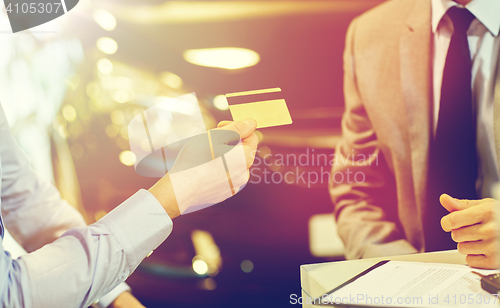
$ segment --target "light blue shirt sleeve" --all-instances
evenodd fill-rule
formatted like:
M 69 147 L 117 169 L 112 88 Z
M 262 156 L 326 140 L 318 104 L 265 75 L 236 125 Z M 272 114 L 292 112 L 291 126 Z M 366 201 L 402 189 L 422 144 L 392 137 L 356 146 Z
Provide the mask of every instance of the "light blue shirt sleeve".
M 15 142 L 10 132 L 2 109 L 0 107 L 0 157 L 1 197 L 0 204 L 3 221 L 15 239 L 30 253 L 14 260 L 0 245 L 0 306 L 7 307 L 87 307 L 126 279 L 146 256 L 166 239 L 172 230 L 172 221 L 154 196 L 145 190 L 141 190 L 120 205 L 96 223 L 86 226 L 80 214 L 72 207 L 61 199 L 59 194 L 53 185 L 41 179 L 31 168 L 28 161 Z
M 109 306 L 118 296 L 124 292 L 132 290 L 129 287 L 124 281 L 108 293 L 99 298 L 97 302 L 93 303 L 92 307 L 97 308 L 105 308 Z M 19 245 L 13 238 L 10 234 L 6 228 L 3 237 L 3 248 L 11 254 L 12 258 L 16 259 L 21 256 L 27 254 L 26 250 Z

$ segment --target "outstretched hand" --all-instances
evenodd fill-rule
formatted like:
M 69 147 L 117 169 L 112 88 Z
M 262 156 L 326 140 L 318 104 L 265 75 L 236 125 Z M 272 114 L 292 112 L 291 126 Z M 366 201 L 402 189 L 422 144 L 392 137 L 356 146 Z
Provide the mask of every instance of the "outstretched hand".
M 258 137 L 254 132 L 257 125 L 256 120 L 248 119 L 240 122 L 221 122 L 218 128 L 209 131 L 205 134 L 194 137 L 183 147 L 169 173 L 153 186 L 149 190 L 163 206 L 171 219 L 181 214 L 193 212 L 220 202 L 232 196 L 245 186 L 249 178 L 249 169 L 253 163 L 258 143 Z

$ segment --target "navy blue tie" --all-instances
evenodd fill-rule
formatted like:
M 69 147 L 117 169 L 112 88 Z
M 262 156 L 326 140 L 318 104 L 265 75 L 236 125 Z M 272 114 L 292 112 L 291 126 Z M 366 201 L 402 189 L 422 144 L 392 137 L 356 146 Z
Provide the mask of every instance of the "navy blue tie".
M 476 199 L 477 160 L 476 153 L 476 113 L 473 105 L 471 85 L 471 74 L 472 62 L 467 37 L 467 31 L 475 16 L 465 8 L 451 7 L 447 13 L 453 23 L 454 30 L 448 51 L 443 75 L 439 113 L 436 134 L 434 139 L 430 146 L 430 158 L 427 197 L 427 204 L 424 225 L 426 251 L 433 251 L 451 249 L 456 249 L 456 243 L 452 241 L 450 233 L 444 232 L 440 225 L 441 218 L 449 213 L 439 202 L 439 196 L 444 193 L 460 199 Z

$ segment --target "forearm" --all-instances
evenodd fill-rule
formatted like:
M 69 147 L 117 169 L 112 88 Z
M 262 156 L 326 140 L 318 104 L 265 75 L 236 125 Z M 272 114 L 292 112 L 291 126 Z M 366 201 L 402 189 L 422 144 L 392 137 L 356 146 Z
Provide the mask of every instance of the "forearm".
M 158 201 L 162 206 L 170 218 L 173 219 L 181 214 L 180 212 L 169 175 L 168 174 L 163 177 L 148 190 Z
M 166 239 L 172 229 L 172 222 L 156 199 L 148 191 L 140 191 L 93 225 L 69 230 L 60 239 L 14 261 L 6 254 L 1 254 L 2 269 L 8 269 L 0 283 L 4 287 L 1 299 L 5 303 L 12 300 L 5 296 L 6 292 L 18 297 L 18 301 L 23 306 L 30 307 L 29 303 L 42 307 L 59 307 L 63 305 L 67 307 L 86 307 L 126 279 L 147 255 Z
M 95 308 L 105 308 L 109 306 L 113 303 L 118 299 L 120 299 L 120 302 L 124 302 L 124 298 L 129 300 L 133 302 L 134 298 L 128 291 L 130 291 L 130 287 L 124 282 L 123 282 L 106 294 L 100 297 L 97 303 L 91 305 Z M 13 259 L 17 259 L 18 257 L 26 255 L 27 253 L 11 236 L 7 229 L 5 229 L 5 233 L 3 237 L 3 246 L 6 251 L 8 251 Z M 128 293 L 124 295 L 123 293 Z M 122 307 L 127 307 L 126 305 Z

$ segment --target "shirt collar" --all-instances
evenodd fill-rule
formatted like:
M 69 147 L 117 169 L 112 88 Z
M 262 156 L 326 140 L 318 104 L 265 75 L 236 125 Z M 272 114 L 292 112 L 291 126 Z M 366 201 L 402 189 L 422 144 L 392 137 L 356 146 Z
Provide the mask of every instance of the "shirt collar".
M 465 6 L 494 36 L 498 36 L 500 31 L 500 13 L 500 0 L 473 0 Z M 462 6 L 451 0 L 431 0 L 432 14 L 432 30 L 435 34 L 441 20 L 446 13 L 448 9 L 454 6 Z

